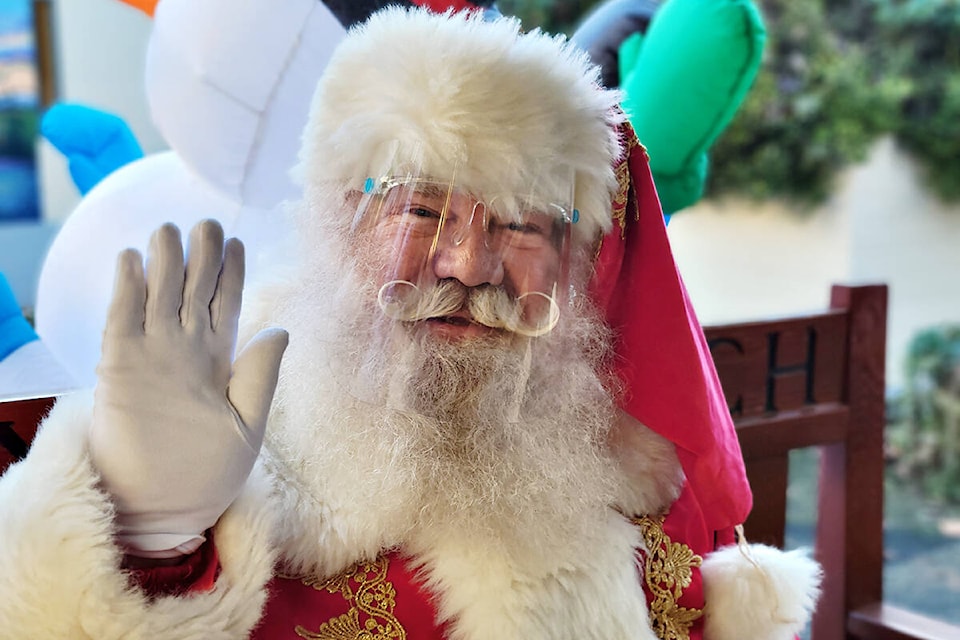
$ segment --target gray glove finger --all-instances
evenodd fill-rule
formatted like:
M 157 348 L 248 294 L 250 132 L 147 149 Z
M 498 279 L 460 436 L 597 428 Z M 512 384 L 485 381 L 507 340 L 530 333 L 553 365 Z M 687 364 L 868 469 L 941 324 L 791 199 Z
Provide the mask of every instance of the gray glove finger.
M 163 225 L 154 232 L 150 240 L 146 264 L 147 300 L 146 298 L 145 328 L 148 333 L 156 329 L 174 322 L 179 326 L 179 310 L 182 298 L 184 271 L 183 254 L 179 231 L 176 226 L 168 223 Z
M 144 310 L 146 294 L 146 288 L 142 257 L 136 249 L 128 249 L 121 252 L 118 256 L 113 295 L 109 306 L 104 333 L 108 336 L 125 336 L 142 334 L 144 329 Z
M 184 326 L 202 329 L 212 329 L 210 306 L 214 296 L 223 258 L 223 229 L 216 220 L 203 220 L 195 225 L 189 235 L 182 303 L 180 309 L 180 319 Z
M 247 431 L 244 435 L 254 450 L 258 450 L 261 443 L 268 413 L 277 384 L 281 359 L 289 339 L 287 331 L 279 328 L 269 328 L 261 331 L 248 343 L 235 360 L 233 374 L 227 390 L 227 396 Z
M 241 241 L 235 238 L 231 238 L 225 243 L 223 262 L 213 300 L 210 306 L 211 323 L 214 331 L 230 337 L 232 343 L 235 338 L 241 306 L 244 281 L 244 247 Z

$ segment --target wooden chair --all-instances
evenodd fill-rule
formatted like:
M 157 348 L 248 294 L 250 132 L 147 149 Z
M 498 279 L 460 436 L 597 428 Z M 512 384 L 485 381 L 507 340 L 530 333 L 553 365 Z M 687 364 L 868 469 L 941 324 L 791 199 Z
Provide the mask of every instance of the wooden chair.
M 789 451 L 811 447 L 820 447 L 815 554 L 825 569 L 823 592 L 811 626 L 812 640 L 860 639 L 865 640 L 960 640 L 960 629 L 883 603 L 883 510 L 884 492 L 885 362 L 887 288 L 883 285 L 853 287 L 837 286 L 832 288 L 830 308 L 824 312 L 770 321 L 706 327 L 705 332 L 738 433 L 754 495 L 754 508 L 744 527 L 748 540 L 784 546 Z

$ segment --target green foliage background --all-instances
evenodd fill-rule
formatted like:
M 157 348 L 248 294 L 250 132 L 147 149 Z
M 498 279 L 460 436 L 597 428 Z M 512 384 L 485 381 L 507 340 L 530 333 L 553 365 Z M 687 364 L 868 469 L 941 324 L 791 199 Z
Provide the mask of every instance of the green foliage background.
M 0 110 L 0 155 L 28 158 L 34 157 L 34 146 L 39 127 L 39 115 L 36 109 L 27 109 L 18 108 L 6 110 Z
M 918 160 L 930 190 L 945 201 L 960 201 L 960 0 L 760 0 L 768 30 L 768 50 L 755 85 L 734 122 L 713 148 L 708 194 L 735 192 L 758 198 L 780 196 L 804 204 L 818 203 L 829 193 L 838 170 L 863 158 L 874 140 L 887 133 Z
M 960 0 L 875 0 L 878 38 L 869 41 L 872 56 L 882 57 L 888 49 L 889 73 L 900 78 L 907 89 L 898 109 L 900 118 L 895 132 L 901 144 L 923 162 L 928 182 L 935 193 L 950 201 L 960 201 Z
M 713 147 L 706 196 L 734 193 L 759 199 L 778 197 L 806 206 L 821 202 L 831 191 L 837 171 L 864 158 L 873 141 L 887 133 L 917 159 L 931 192 L 946 201 L 960 202 L 960 0 L 755 0 L 764 16 L 769 35 L 764 61 L 754 86 L 733 122 Z M 527 30 L 538 26 L 549 32 L 571 34 L 582 19 L 600 2 L 593 0 L 498 0 L 501 12 L 519 17 Z
M 755 83 L 736 118 L 711 151 L 712 169 L 708 184 L 708 194 L 735 192 L 757 198 L 779 196 L 805 203 L 817 202 L 828 195 L 836 169 L 864 157 L 871 141 L 894 124 L 896 105 L 903 90 L 895 80 L 873 74 L 866 52 L 855 42 L 843 40 L 831 24 L 822 0 L 765 0 L 761 4 L 769 36 L 763 65 Z

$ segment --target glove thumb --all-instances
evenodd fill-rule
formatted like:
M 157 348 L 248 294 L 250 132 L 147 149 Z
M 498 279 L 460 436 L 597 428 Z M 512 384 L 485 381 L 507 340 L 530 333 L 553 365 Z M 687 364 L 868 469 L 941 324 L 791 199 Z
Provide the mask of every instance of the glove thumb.
M 260 445 L 268 413 L 276 387 L 281 359 L 289 338 L 287 331 L 279 328 L 268 328 L 257 333 L 236 358 L 234 362 L 232 375 L 227 391 L 227 397 L 242 421 L 249 431 L 250 442 Z

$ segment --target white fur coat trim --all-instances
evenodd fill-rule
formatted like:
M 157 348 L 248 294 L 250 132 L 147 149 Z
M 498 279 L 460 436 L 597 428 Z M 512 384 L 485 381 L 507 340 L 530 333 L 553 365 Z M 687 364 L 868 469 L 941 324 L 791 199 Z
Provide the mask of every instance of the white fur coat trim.
M 637 528 L 612 511 L 605 522 L 599 522 L 594 538 L 586 541 L 578 558 L 569 558 L 565 565 L 543 572 L 479 545 L 467 532 L 445 531 L 417 537 L 409 545 L 427 571 L 427 586 L 436 594 L 440 619 L 450 621 L 449 637 L 453 640 L 657 640 L 648 621 L 645 595 L 642 589 L 639 569 L 634 561 L 634 549 L 641 544 Z
M 402 540 L 393 541 L 423 572 L 426 587 L 434 596 L 439 620 L 448 623 L 450 640 L 657 640 L 650 627 L 636 550 L 642 546 L 640 530 L 613 509 L 598 510 L 596 518 L 584 527 L 577 546 L 556 545 L 548 530 L 516 546 L 503 540 L 487 538 L 468 527 L 439 525 L 415 529 Z M 278 509 L 280 556 L 302 571 L 324 573 L 324 566 L 334 573 L 381 552 L 388 543 L 391 518 L 381 513 L 353 509 L 338 499 L 318 505 L 288 480 L 274 480 L 273 503 Z
M 112 505 L 97 487 L 98 477 L 89 462 L 86 445 L 91 399 L 85 394 L 62 399 L 42 426 L 27 460 L 10 467 L 0 483 L 0 640 L 21 640 L 32 638 L 91 640 L 134 639 L 165 640 L 245 638 L 260 617 L 265 598 L 264 583 L 269 579 L 275 560 L 267 537 L 272 524 L 264 508 L 266 482 L 252 482 L 218 524 L 215 534 L 222 570 L 213 591 L 184 597 L 161 597 L 151 601 L 129 584 L 128 577 L 119 570 L 123 552 L 113 543 Z

